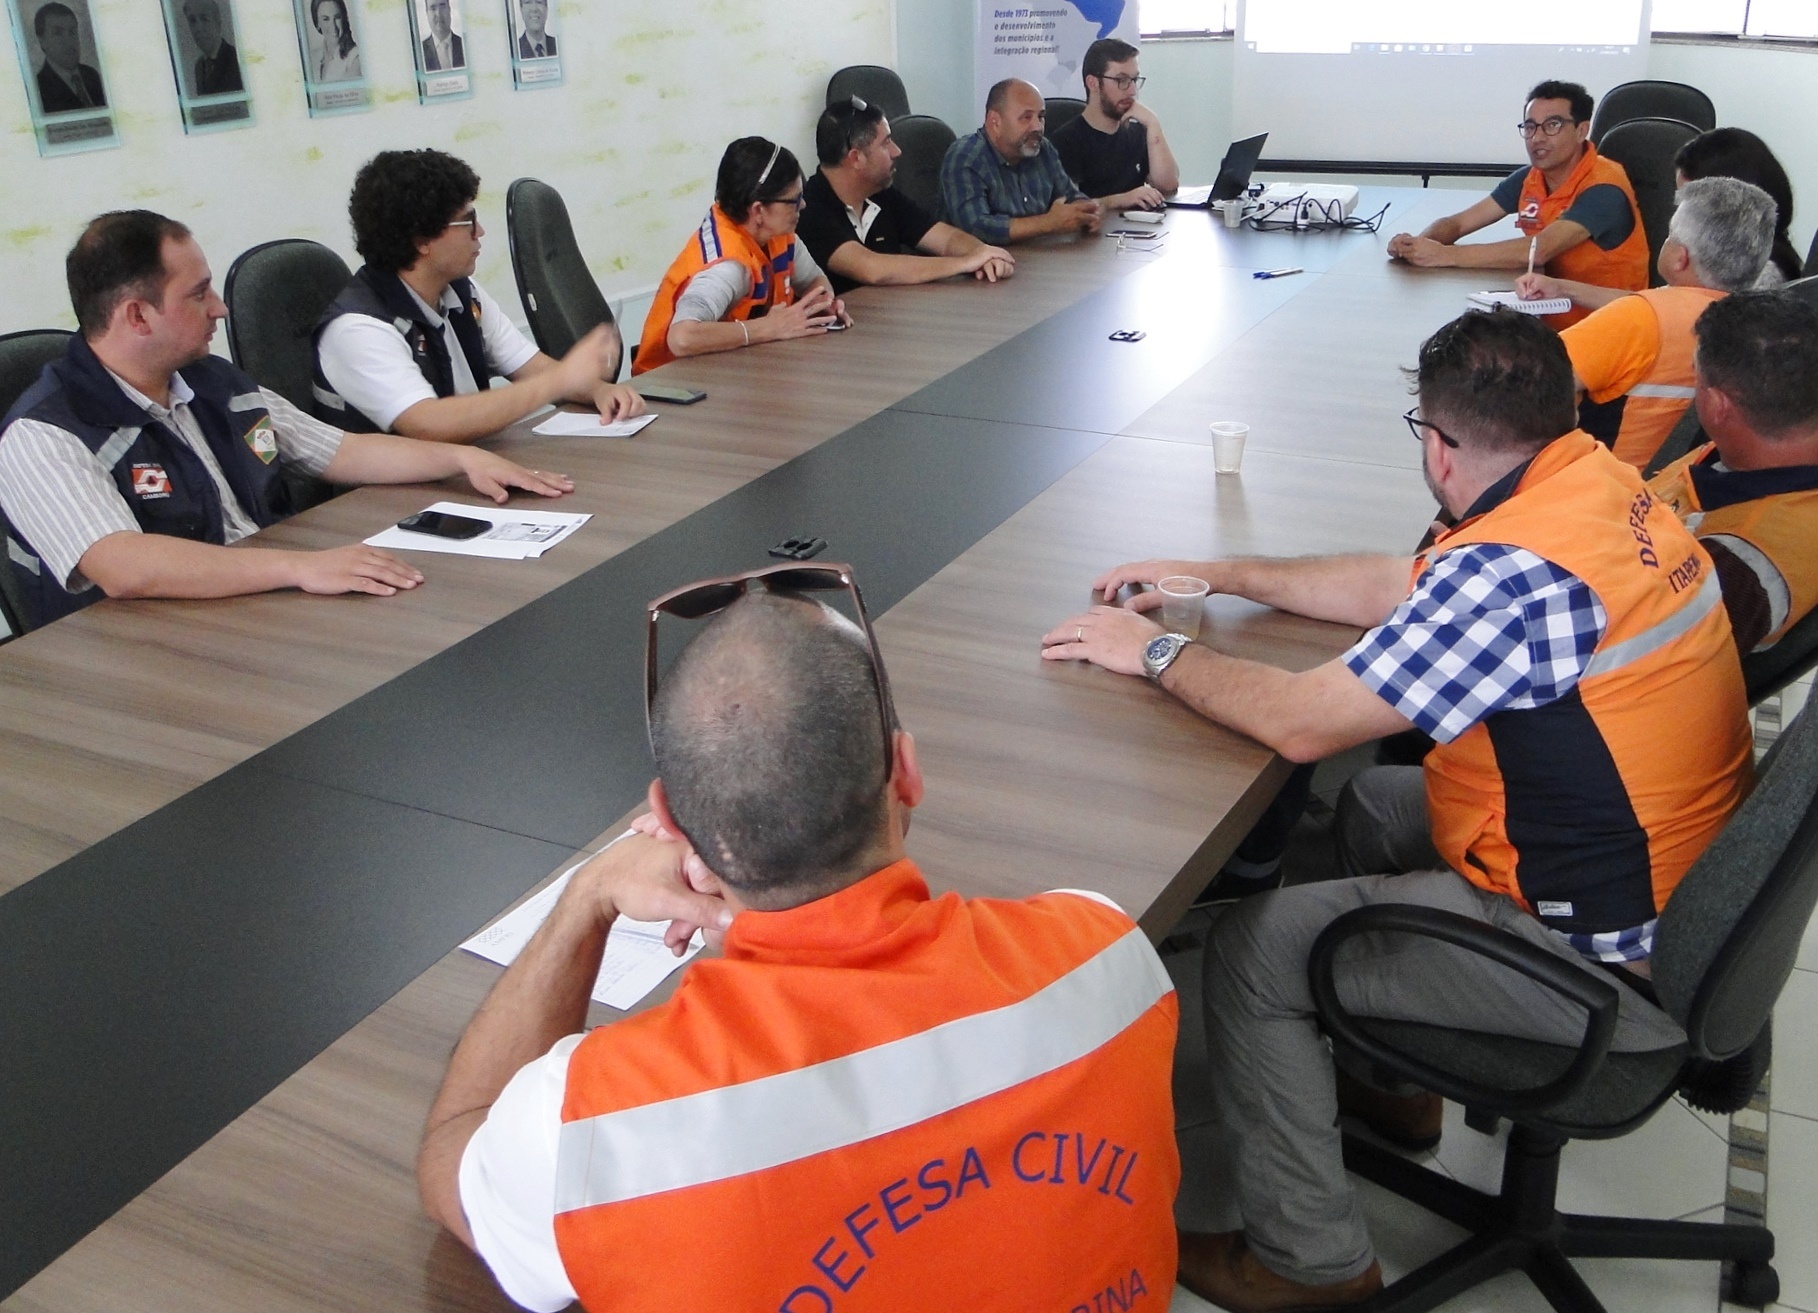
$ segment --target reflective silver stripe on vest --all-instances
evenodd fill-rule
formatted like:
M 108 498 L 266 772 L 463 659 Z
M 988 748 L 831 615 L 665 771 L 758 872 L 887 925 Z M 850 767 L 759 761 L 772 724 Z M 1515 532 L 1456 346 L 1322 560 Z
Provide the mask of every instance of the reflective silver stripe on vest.
M 1141 929 L 1135 929 L 1027 999 L 843 1057 L 752 1081 L 563 1124 L 559 1137 L 555 1207 L 559 1213 L 725 1180 L 855 1144 L 922 1122 L 1058 1069 L 1091 1053 L 1125 1031 L 1173 988 L 1169 977 Z
M 1687 633 L 1722 601 L 1721 587 L 1714 570 L 1706 576 L 1696 595 L 1677 612 L 1641 633 L 1594 654 L 1582 672 L 1585 678 L 1607 673 L 1640 659 L 1664 647 Z
M 348 409 L 344 400 L 336 393 L 319 385 L 312 385 L 312 393 L 316 401 L 337 411 L 344 411 Z
M 1682 386 L 1641 384 L 1630 389 L 1627 395 L 1634 397 L 1688 400 L 1695 398 L 1695 388 Z
M 412 331 L 417 326 L 413 320 L 402 317 L 393 319 L 393 328 L 408 340 Z
M 104 468 L 111 470 L 132 446 L 142 430 L 142 426 L 115 428 L 112 435 L 96 452 L 96 458 Z
M 39 558 L 26 551 L 16 540 L 8 537 L 6 541 L 7 556 L 11 561 L 35 575 L 41 574 L 41 563 Z
M 228 402 L 229 411 L 242 411 L 267 409 L 267 405 L 261 393 L 255 392 L 234 395 Z

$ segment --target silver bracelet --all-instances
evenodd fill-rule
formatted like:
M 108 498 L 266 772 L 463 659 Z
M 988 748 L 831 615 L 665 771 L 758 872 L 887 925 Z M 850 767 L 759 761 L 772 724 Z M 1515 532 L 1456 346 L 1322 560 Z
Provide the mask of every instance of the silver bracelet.
M 738 323 L 744 336 L 744 341 L 743 345 L 748 347 L 750 343 L 749 331 L 745 321 L 741 320 Z

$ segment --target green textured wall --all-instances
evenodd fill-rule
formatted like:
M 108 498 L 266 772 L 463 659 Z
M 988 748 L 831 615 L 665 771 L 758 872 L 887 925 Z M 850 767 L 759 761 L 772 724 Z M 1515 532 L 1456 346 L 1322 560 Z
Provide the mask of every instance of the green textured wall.
M 814 123 L 830 72 L 848 63 L 894 63 L 894 0 L 664 0 L 663 4 L 563 0 L 556 6 L 566 82 L 558 88 L 518 92 L 511 85 L 503 0 L 467 0 L 467 52 L 477 91 L 471 99 L 426 107 L 417 103 L 405 0 L 354 0 L 364 64 L 375 105 L 366 113 L 311 120 L 306 112 L 296 34 L 288 0 L 235 0 L 239 49 L 257 123 L 250 129 L 185 137 L 181 127 L 161 15 L 156 0 L 95 0 L 105 74 L 124 145 L 117 149 L 46 159 L 37 156 L 15 52 L 0 71 L 0 330 L 74 325 L 62 279 L 62 258 L 85 220 L 106 209 L 143 206 L 166 212 L 194 228 L 220 281 L 237 253 L 260 242 L 294 235 L 324 242 L 355 264 L 344 206 L 359 163 L 380 149 L 434 146 L 463 156 L 481 174 L 480 218 L 488 230 L 478 276 L 515 316 L 519 313 L 505 237 L 504 194 L 514 177 L 536 175 L 564 192 L 584 252 L 609 298 L 652 288 L 710 201 L 712 176 L 726 141 L 752 132 L 781 140 L 809 161 Z

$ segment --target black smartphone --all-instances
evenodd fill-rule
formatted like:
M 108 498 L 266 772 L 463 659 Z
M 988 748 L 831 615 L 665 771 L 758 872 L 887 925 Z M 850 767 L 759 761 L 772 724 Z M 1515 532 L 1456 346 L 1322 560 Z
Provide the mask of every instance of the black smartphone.
M 826 326 L 826 331 L 833 332 L 843 331 L 851 326 L 843 321 L 836 320 Z
M 705 398 L 707 394 L 703 391 L 676 385 L 668 385 L 652 382 L 634 385 L 639 394 L 648 400 L 660 401 L 683 405 L 692 404 Z
M 479 536 L 494 526 L 488 520 L 436 511 L 421 511 L 397 522 L 400 529 L 456 540 L 468 540 Z

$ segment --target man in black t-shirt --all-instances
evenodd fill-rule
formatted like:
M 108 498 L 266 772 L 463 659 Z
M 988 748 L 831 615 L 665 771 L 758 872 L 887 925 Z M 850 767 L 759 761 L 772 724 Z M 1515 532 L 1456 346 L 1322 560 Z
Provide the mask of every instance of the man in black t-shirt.
M 1086 195 L 1099 200 L 1105 210 L 1160 209 L 1179 186 L 1179 169 L 1155 114 L 1136 99 L 1144 80 L 1137 72 L 1137 48 L 1120 40 L 1108 38 L 1093 42 L 1081 63 L 1087 103 L 1083 113 L 1049 135 L 1068 174 Z
M 854 96 L 826 109 L 816 127 L 816 145 L 821 168 L 805 182 L 803 208 L 796 234 L 831 279 L 836 295 L 863 284 L 900 285 L 928 282 L 964 273 L 994 282 L 1014 273 L 1015 257 L 931 216 L 891 184 L 900 150 L 891 139 L 889 124 L 881 110 Z

